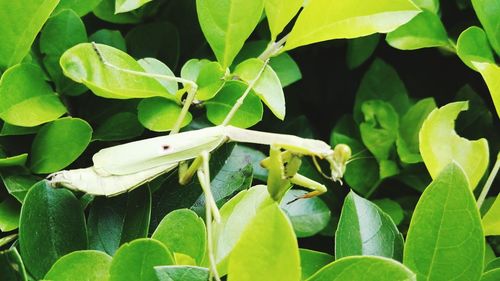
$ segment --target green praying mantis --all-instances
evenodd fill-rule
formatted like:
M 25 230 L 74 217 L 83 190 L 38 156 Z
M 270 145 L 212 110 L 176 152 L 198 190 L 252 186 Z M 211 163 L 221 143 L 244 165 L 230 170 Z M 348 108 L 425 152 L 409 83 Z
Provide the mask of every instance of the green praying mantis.
M 211 271 L 214 277 L 218 279 L 213 252 L 211 224 L 220 222 L 219 210 L 211 193 L 209 163 L 210 153 L 225 143 L 231 141 L 266 145 L 270 145 L 270 156 L 262 161 L 262 166 L 269 170 L 268 187 L 272 198 L 279 202 L 292 183 L 312 190 L 299 198 L 308 198 L 319 195 L 327 191 L 325 186 L 298 173 L 302 156 L 311 156 L 319 172 L 332 180 L 341 182 L 348 161 L 351 157 L 351 150 L 347 145 L 339 144 L 333 148 L 323 141 L 303 138 L 291 135 L 271 133 L 239 128 L 227 125 L 262 72 L 250 83 L 247 90 L 235 104 L 222 125 L 191 131 L 177 133 L 184 116 L 195 97 L 197 88 L 194 82 L 171 76 L 134 71 L 120 68 L 109 63 L 102 55 L 97 44 L 92 44 L 94 50 L 104 65 L 115 71 L 121 71 L 136 75 L 179 82 L 188 85 L 188 93 L 176 126 L 170 135 L 141 140 L 102 149 L 93 156 L 93 166 L 81 169 L 65 170 L 49 175 L 49 183 L 55 187 L 64 187 L 94 195 L 115 196 L 133 189 L 178 167 L 180 184 L 187 184 L 196 174 L 205 195 L 208 248 Z M 328 162 L 330 171 L 329 176 L 323 173 L 317 159 L 322 159 Z

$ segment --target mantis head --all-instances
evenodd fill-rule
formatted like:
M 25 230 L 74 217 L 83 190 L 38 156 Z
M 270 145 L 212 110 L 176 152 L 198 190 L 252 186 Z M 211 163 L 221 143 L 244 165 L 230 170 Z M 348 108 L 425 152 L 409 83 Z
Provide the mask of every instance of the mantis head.
M 344 174 L 346 169 L 346 165 L 352 154 L 350 147 L 344 144 L 337 144 L 331 152 L 324 158 L 329 162 L 330 166 L 331 174 L 331 178 L 333 181 L 337 181 L 342 184 L 341 178 L 342 178 Z

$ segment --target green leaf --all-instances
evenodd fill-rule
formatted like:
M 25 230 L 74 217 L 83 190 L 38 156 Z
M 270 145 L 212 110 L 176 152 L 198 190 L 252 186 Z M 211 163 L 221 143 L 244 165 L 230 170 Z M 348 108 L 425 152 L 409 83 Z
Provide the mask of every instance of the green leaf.
M 486 139 L 482 139 L 471 141 L 459 136 L 454 129 L 454 122 L 460 112 L 468 109 L 468 102 L 454 102 L 432 111 L 424 122 L 419 134 L 420 146 L 420 153 L 429 172 L 434 180 L 448 164 L 454 161 L 464 170 L 469 183 L 470 188 L 473 189 L 477 186 L 488 166 L 489 156 L 488 144 Z
M 500 119 L 500 79 L 498 79 L 500 72 L 500 66 L 496 65 L 497 64 L 490 63 L 472 62 L 474 67 L 479 71 L 485 81 L 488 88 L 497 112 L 497 115 Z
M 479 212 L 476 206 L 475 199 L 470 189 L 466 175 L 462 169 L 455 161 L 444 167 L 441 172 L 426 189 L 420 198 L 412 217 L 405 245 L 404 258 L 404 264 L 414 271 L 420 280 L 465 280 L 470 281 L 479 280 L 483 269 L 484 249 L 484 241 Z
M 482 219 L 482 223 L 485 235 L 487 236 L 492 235 L 500 235 L 500 196 L 497 196 L 493 204 L 488 210 Z
M 155 22 L 139 25 L 138 25 L 127 33 L 126 37 L 127 47 L 130 54 L 136 58 L 143 58 L 148 57 L 155 58 L 167 64 L 173 69 L 176 67 L 178 61 L 180 50 L 179 33 L 176 27 L 170 23 L 166 22 Z
M 302 274 L 301 280 L 305 280 L 314 274 L 323 267 L 330 263 L 334 261 L 334 257 L 326 253 L 319 252 L 307 249 L 302 249 L 302 247 L 299 251 L 301 264 Z
M 60 63 L 65 75 L 71 79 L 86 86 L 93 91 L 96 95 L 106 98 L 124 99 L 153 97 L 155 96 L 172 97 L 156 79 L 126 72 L 104 64 L 90 43 L 82 43 L 68 50 L 61 56 Z M 126 53 L 114 48 L 105 45 L 97 44 L 98 49 L 104 60 L 113 65 L 120 68 L 133 71 L 144 72 L 144 70 L 139 63 Z
M 429 11 L 435 14 L 437 14 L 439 13 L 440 5 L 440 1 L 438 0 L 413 0 L 414 3 L 419 7 Z
M 59 61 L 61 55 L 68 49 L 80 43 L 87 42 L 87 35 L 85 27 L 82 21 L 74 11 L 70 10 L 63 10 L 48 20 L 41 33 L 40 40 L 40 51 L 47 56 L 44 57 L 44 65 L 52 79 L 55 82 L 57 91 L 64 94 L 72 95 L 76 95 L 84 93 L 88 89 L 82 85 L 79 85 L 64 76 Z
M 60 258 L 51 268 L 44 278 L 46 280 L 69 281 L 96 281 L 107 280 L 109 277 L 109 270 L 112 258 L 103 252 L 90 250 L 84 250 L 82 251 L 76 251 L 68 254 Z
M 208 268 L 199 267 L 193 266 L 156 266 L 155 268 L 156 274 L 159 280 L 160 281 L 204 281 L 209 280 L 210 273 Z
M 416 281 L 416 275 L 405 266 L 394 260 L 386 258 L 373 256 L 354 256 L 340 259 L 324 267 L 310 278 L 306 281 L 326 281 L 330 280 L 341 281 L 362 281 L 366 280 L 375 281 Z
M 423 10 L 423 11 L 406 24 L 387 34 L 386 40 L 388 44 L 395 48 L 403 50 L 413 50 L 422 48 L 437 47 L 442 46 L 449 47 L 448 36 L 439 16 L 429 11 Z
M 164 217 L 154 232 L 151 238 L 155 239 L 161 242 L 174 253 L 174 257 L 178 253 L 187 255 L 195 260 L 197 265 L 201 265 L 206 251 L 206 235 L 205 226 L 202 219 L 194 212 L 188 209 L 179 209 L 170 213 Z
M 15 247 L 4 251 L 0 251 L 0 276 L 2 276 L 2 279 L 10 281 L 24 281 L 28 280 L 27 277 L 26 271 L 24 267 L 22 259 Z
M 1 175 L 2 180 L 8 192 L 14 197 L 21 203 L 24 201 L 24 198 L 29 189 L 36 183 L 41 180 L 40 178 L 32 175 L 27 175 L 3 172 Z
M 479 95 L 470 85 L 466 84 L 458 91 L 454 98 L 454 101 L 468 101 L 469 105 L 469 109 L 465 112 L 462 112 L 457 120 L 455 125 L 456 131 L 460 132 L 467 136 L 467 138 L 474 139 L 478 139 L 482 137 L 491 137 L 491 133 L 495 133 L 493 122 L 494 116 L 490 110 L 491 109 L 489 104 L 487 105 L 482 95 Z
M 175 75 L 169 67 L 162 62 L 154 58 L 145 58 L 138 61 L 138 62 L 144 69 L 148 73 L 164 75 L 168 76 L 175 77 Z M 178 83 L 174 81 L 169 81 L 158 79 L 156 80 L 162 84 L 169 93 L 174 96 L 178 90 Z
M 126 24 L 139 23 L 141 20 L 141 14 L 136 12 L 130 13 L 125 13 L 115 14 L 115 0 L 100 0 L 99 4 L 93 11 L 94 15 L 98 18 L 105 21 L 113 23 L 122 24 Z
M 500 257 L 496 257 L 491 260 L 491 261 L 487 263 L 484 269 L 484 273 L 485 272 L 496 269 L 500 269 Z
M 480 280 L 481 281 L 495 281 L 500 279 L 500 269 L 493 269 L 495 270 L 491 270 L 483 274 Z
M 201 60 L 198 64 L 199 65 L 198 74 L 193 81 L 196 81 L 198 88 L 196 95 L 196 98 L 203 101 L 211 99 L 221 90 L 225 83 L 225 78 L 226 72 L 224 68 L 217 62 L 210 62 Z M 194 76 L 194 72 L 190 75 Z
M 21 212 L 19 234 L 20 251 L 26 266 L 28 270 L 35 278 L 40 279 L 46 274 L 54 262 L 66 254 L 75 251 L 87 248 L 87 238 L 84 214 L 79 202 L 70 191 L 63 189 L 55 189 L 49 185 L 48 181 L 42 181 L 32 187 L 26 196 Z
M 25 127 L 17 126 L 6 123 L 4 123 L 0 131 L 0 136 L 7 136 L 24 135 L 28 135 L 37 133 L 39 128 L 38 126 L 32 127 Z
M 380 256 L 390 258 L 397 260 L 401 260 L 403 247 L 403 236 L 398 230 L 390 216 L 385 213 L 375 204 L 357 195 L 351 191 L 347 196 L 345 200 L 335 236 L 335 257 L 337 260 L 347 256 L 364 255 Z
M 2 20 L 2 24 L 0 27 L 0 34 L 2 34 L 2 39 L 0 43 L 0 70 L 4 70 L 11 66 L 20 63 L 29 52 L 32 45 L 37 35 L 55 7 L 60 0 L 27 0 L 25 1 L 2 1 L 0 4 L 0 17 Z
M 354 69 L 361 65 L 372 56 L 380 41 L 380 34 L 374 34 L 367 36 L 353 39 L 348 41 L 346 58 L 346 62 L 349 69 Z
M 152 1 L 153 0 L 116 0 L 115 3 L 115 14 L 117 14 L 132 11 L 139 8 L 145 4 Z
M 500 19 L 498 15 L 500 11 L 500 0 L 472 0 L 472 4 L 477 16 L 479 19 L 488 37 L 490 43 L 493 48 L 499 57 L 500 55 L 500 29 L 498 28 L 500 24 Z
M 0 158 L 0 168 L 5 167 L 20 166 L 24 166 L 27 160 L 28 154 L 26 153 L 18 155 L 17 156 L 7 157 Z
M 8 244 L 14 241 L 18 238 L 18 234 L 17 233 L 13 233 L 15 234 L 8 235 L 1 238 L 0 239 L 0 247 L 3 247 Z
M 404 212 L 400 204 L 399 203 L 388 198 L 386 198 L 382 199 L 374 200 L 373 203 L 377 205 L 383 212 L 390 216 L 393 221 L 396 225 L 398 225 L 403 221 L 404 217 Z
M 390 103 L 379 100 L 368 100 L 363 103 L 361 109 L 364 115 L 364 121 L 360 125 L 360 131 L 363 142 L 368 149 L 376 158 L 379 161 L 388 159 L 397 137 L 397 132 L 399 128 L 399 118 L 397 113 Z
M 31 64 L 20 64 L 8 69 L 2 76 L 0 80 L 0 118 L 13 125 L 28 127 L 36 126 L 57 119 L 65 113 L 66 109 L 62 103 L 46 81 L 44 81 L 44 76 L 40 68 Z
M 464 63 L 472 69 L 476 71 L 476 69 L 472 62 L 482 62 L 495 63 L 494 56 L 492 51 L 489 45 L 488 40 L 486 34 L 483 29 L 473 26 L 468 28 L 460 34 L 457 43 L 457 54 Z
M 265 6 L 265 11 L 271 33 L 271 41 L 275 41 L 278 35 L 280 34 L 301 8 L 304 1 L 302 0 L 267 0 L 263 2 Z
M 172 130 L 181 112 L 182 108 L 176 103 L 168 99 L 160 97 L 155 97 L 142 100 L 139 104 L 138 109 L 138 117 L 141 124 L 148 129 L 157 132 L 163 132 Z M 183 127 L 187 125 L 192 121 L 192 115 L 188 111 L 180 127 Z
M 94 200 L 90 208 L 88 220 L 88 225 L 89 247 L 92 249 L 103 251 L 111 255 L 115 254 L 115 251 L 123 244 L 138 238 L 147 237 L 148 233 L 151 211 L 151 194 L 148 187 L 142 187 L 119 197 L 107 198 L 99 197 Z
M 196 81 L 199 76 L 201 70 L 203 66 L 209 63 L 210 63 L 210 61 L 205 59 L 191 59 L 187 61 L 186 61 L 184 65 L 182 66 L 181 71 L 181 78 L 193 81 Z
M 257 211 L 256 215 L 245 229 L 230 256 L 228 268 L 228 280 L 267 280 L 280 281 L 299 280 L 301 275 L 300 266 L 300 260 L 297 241 L 291 223 L 275 202 Z M 276 237 L 280 238 L 276 242 Z
M 66 167 L 78 158 L 84 151 L 90 142 L 92 134 L 92 129 L 88 123 L 81 119 L 67 117 L 52 122 L 43 126 L 36 136 L 32 145 L 30 167 L 33 172 L 40 174 L 54 172 Z
M 19 218 L 21 206 L 15 199 L 11 197 L 7 197 L 3 202 L 0 202 L 0 231 L 4 232 L 8 232 L 17 229 L 19 225 Z
M 247 1 L 243 0 L 196 0 L 198 17 L 203 32 L 217 59 L 222 65 L 224 69 L 230 66 L 236 56 L 243 46 L 244 43 L 253 31 L 260 20 L 264 5 L 264 0 Z
M 111 46 L 118 49 L 123 51 L 126 52 L 126 44 L 125 39 L 122 35 L 120 31 L 116 30 L 104 29 L 100 29 L 94 33 L 89 36 L 89 41 L 99 43 L 105 45 Z
M 415 17 L 420 11 L 411 1 L 403 0 L 391 0 L 371 1 L 365 2 L 362 6 L 357 2 L 345 0 L 332 2 L 329 0 L 316 0 L 310 2 L 304 9 L 299 16 L 290 34 L 286 44 L 282 51 L 289 50 L 302 46 L 323 41 L 342 38 L 351 38 L 360 37 L 376 33 L 386 33 L 391 31 Z
M 219 126 L 224 120 L 239 97 L 243 95 L 248 86 L 244 83 L 239 81 L 228 81 L 217 95 L 212 99 L 205 103 L 207 110 L 207 116 L 210 121 Z M 253 126 L 262 119 L 263 109 L 262 104 L 259 98 L 252 89 L 243 102 L 241 106 L 231 120 L 228 125 L 232 125 L 237 127 L 246 128 Z
M 174 263 L 174 259 L 168 249 L 160 242 L 153 239 L 143 238 L 132 241 L 133 242 L 122 245 L 114 255 L 110 270 L 110 276 L 109 281 L 146 281 L 157 280 L 154 267 L 162 265 L 170 265 Z
M 272 68 L 268 65 L 264 66 L 264 62 L 262 60 L 254 58 L 255 59 L 248 59 L 237 65 L 236 69 L 234 70 L 234 74 L 249 84 L 255 80 L 259 73 L 261 73 L 261 75 L 253 88 L 255 92 L 259 97 L 269 108 L 277 118 L 283 121 L 286 113 L 285 104 L 285 99 L 283 90 L 279 78 Z
M 66 9 L 70 9 L 74 11 L 81 17 L 92 11 L 101 1 L 102 0 L 88 0 L 84 1 L 76 0 L 60 0 L 59 3 L 55 9 L 53 13 L 53 14 L 57 14 L 58 12 L 63 10 Z
M 423 161 L 419 150 L 419 132 L 425 119 L 433 110 L 437 108 L 434 98 L 427 98 L 419 101 L 415 104 L 402 116 L 399 128 L 398 136 L 396 142 L 398 154 L 402 162 L 411 164 L 418 163 Z
M 287 53 L 282 53 L 275 56 L 271 57 L 269 61 L 269 65 L 275 72 L 278 77 L 283 88 L 301 79 L 302 75 L 300 70 L 297 64 L 291 56 Z M 264 40 L 260 40 L 256 41 L 250 41 L 246 43 L 241 51 L 235 59 L 233 65 L 244 61 L 245 60 L 257 57 L 266 49 L 268 42 Z
M 60 56 L 68 49 L 80 43 L 83 43 L 87 41 L 87 36 L 85 27 L 79 16 L 72 10 L 64 10 L 49 18 L 41 33 L 40 40 L 40 50 L 43 54 L 53 56 Z
M 307 237 L 315 235 L 326 227 L 330 219 L 330 210 L 320 197 L 315 197 L 305 200 L 299 200 L 289 204 L 288 203 L 297 198 L 298 198 L 307 193 L 308 192 L 301 190 L 293 189 L 288 191 L 281 202 L 280 207 L 287 216 L 291 222 L 295 233 L 297 237 Z
M 361 123 L 363 119 L 363 115 L 361 108 L 363 103 L 368 100 L 381 100 L 390 103 L 397 112 L 400 117 L 407 111 L 410 106 L 410 103 L 406 88 L 395 69 L 380 59 L 375 59 L 371 66 L 365 74 L 356 93 L 354 108 L 353 113 L 356 123 Z
M 144 132 L 144 128 L 139 122 L 138 117 L 136 114 L 129 112 L 119 112 L 114 114 L 100 122 L 94 132 L 91 140 L 110 141 L 125 140 L 134 138 L 140 136 Z
M 221 219 L 220 223 L 214 225 L 213 230 L 215 252 L 214 253 L 219 274 L 224 275 L 228 269 L 228 259 L 243 233 L 259 212 L 274 201 L 269 195 L 266 186 L 259 185 L 240 192 L 230 200 L 220 209 Z

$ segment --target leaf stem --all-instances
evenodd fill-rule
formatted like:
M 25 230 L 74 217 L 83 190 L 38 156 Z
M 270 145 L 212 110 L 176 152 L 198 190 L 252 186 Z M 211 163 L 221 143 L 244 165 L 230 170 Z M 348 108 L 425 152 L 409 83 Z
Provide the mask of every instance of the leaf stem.
M 259 71 L 255 78 L 248 84 L 248 86 L 242 96 L 237 100 L 224 120 L 221 125 L 223 126 L 227 126 L 234 116 L 238 109 L 239 109 L 250 92 L 250 91 L 255 85 L 261 76 L 270 60 L 266 59 L 262 67 Z
M 479 197 L 478 198 L 477 203 L 478 209 L 480 209 L 489 191 L 498 172 L 500 168 L 500 151 L 497 155 L 497 158 L 493 168 L 483 188 Z

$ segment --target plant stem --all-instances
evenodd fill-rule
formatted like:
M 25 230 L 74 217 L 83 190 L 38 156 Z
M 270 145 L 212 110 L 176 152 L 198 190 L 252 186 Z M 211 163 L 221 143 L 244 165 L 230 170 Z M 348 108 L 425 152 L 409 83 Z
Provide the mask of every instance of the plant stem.
M 489 191 L 498 172 L 500 168 L 500 152 L 498 155 L 497 153 L 497 158 L 493 168 L 485 184 L 477 201 L 478 210 L 479 209 L 480 209 Z
M 237 100 L 224 120 L 221 125 L 223 126 L 227 126 L 234 116 L 238 109 L 239 109 L 250 92 L 250 91 L 255 85 L 261 76 L 265 69 L 270 59 L 266 59 L 268 60 L 265 60 L 263 65 L 256 76 L 248 85 L 248 86 L 242 96 Z
M 268 59 L 277 54 L 282 47 L 283 47 L 286 42 L 286 41 L 289 36 L 289 34 L 286 35 L 278 41 L 271 44 L 268 47 L 258 58 L 264 61 L 268 60 Z

